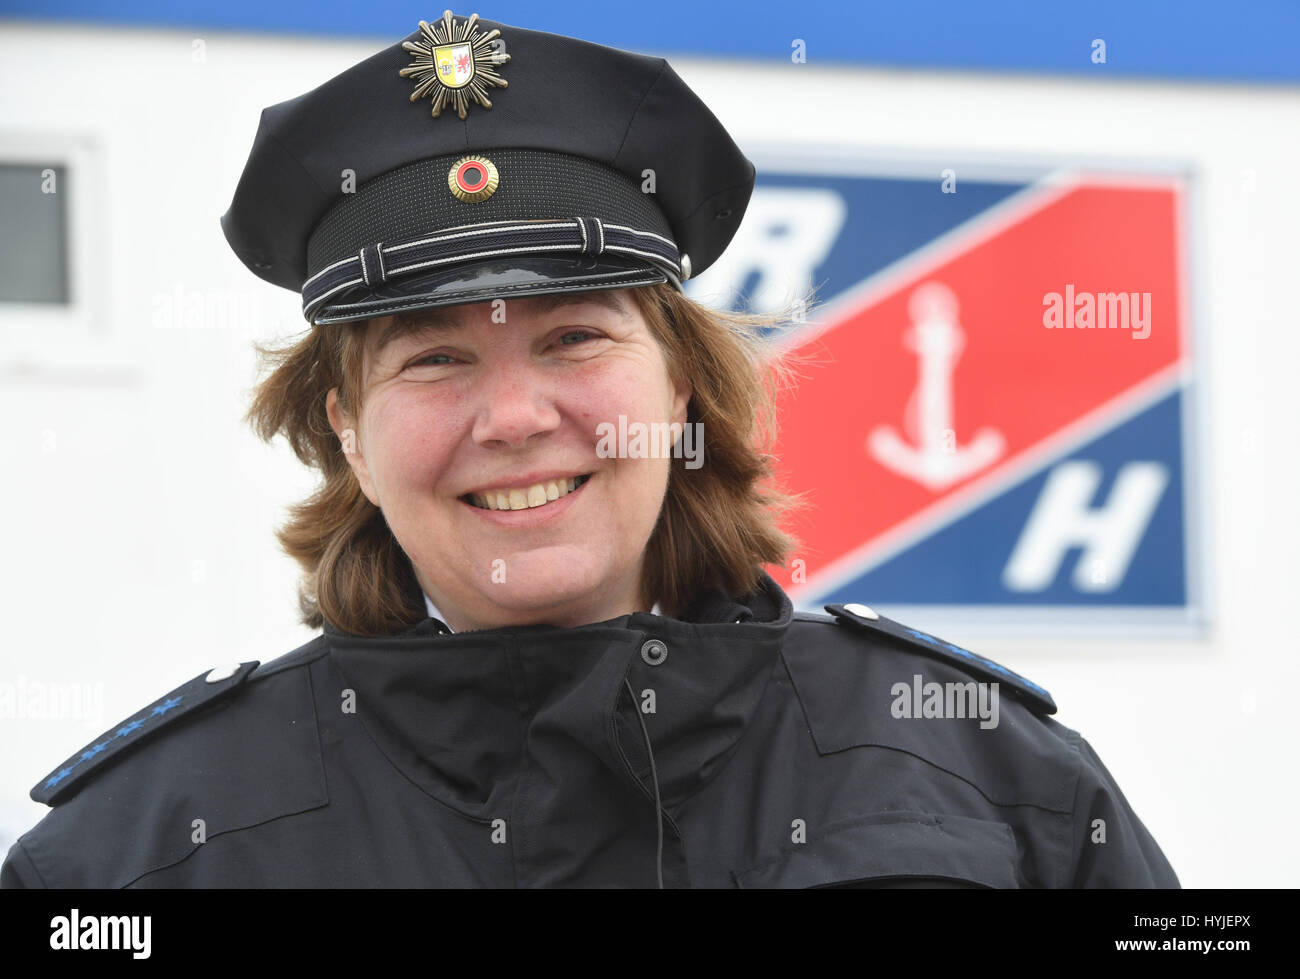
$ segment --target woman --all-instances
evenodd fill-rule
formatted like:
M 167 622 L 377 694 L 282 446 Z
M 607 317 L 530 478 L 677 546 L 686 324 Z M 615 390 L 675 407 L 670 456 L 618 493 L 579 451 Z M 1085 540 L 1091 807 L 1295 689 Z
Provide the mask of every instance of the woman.
M 561 37 L 447 15 L 304 96 L 267 110 L 224 227 L 234 250 L 259 276 L 302 292 L 310 333 L 275 351 L 249 415 L 262 437 L 284 436 L 322 483 L 291 515 L 280 541 L 303 564 L 302 619 L 322 634 L 280 659 L 214 670 L 171 692 L 57 767 L 31 794 L 55 808 L 13 847 L 0 875 L 5 886 L 487 886 L 491 887 L 1178 886 L 1172 869 L 1086 741 L 1054 721 L 1047 691 L 982 657 L 852 605 L 798 614 L 762 565 L 785 562 L 793 544 L 777 526 L 788 500 L 771 487 L 763 442 L 772 405 L 756 318 L 712 312 L 684 297 L 680 282 L 713 263 L 734 235 L 753 186 L 754 170 L 704 104 L 661 61 Z M 915 678 L 970 697 L 971 714 L 912 714 L 898 688 Z M 330 180 L 351 170 L 357 183 L 335 194 Z

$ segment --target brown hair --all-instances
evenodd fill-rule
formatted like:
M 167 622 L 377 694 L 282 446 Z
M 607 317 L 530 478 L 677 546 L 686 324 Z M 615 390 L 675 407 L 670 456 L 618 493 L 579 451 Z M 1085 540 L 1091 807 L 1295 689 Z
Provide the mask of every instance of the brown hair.
M 702 423 L 705 463 L 696 470 L 673 464 L 660 516 L 645 548 L 643 595 L 670 615 L 681 612 L 703 588 L 718 587 L 734 598 L 756 590 L 764 563 L 783 564 L 798 542 L 780 529 L 777 518 L 804 502 L 775 488 L 769 448 L 776 436 L 775 401 L 778 388 L 792 379 L 789 357 L 776 357 L 758 330 L 788 321 L 786 314 L 760 315 L 716 311 L 698 304 L 665 284 L 630 289 L 662 350 L 673 384 L 689 383 L 692 391 L 686 423 Z M 256 388 L 247 419 L 262 440 L 282 433 L 301 462 L 321 472 L 323 481 L 308 498 L 290 507 L 288 521 L 275 532 L 282 546 L 304 569 L 298 598 L 303 623 L 314 629 L 326 622 L 352 635 L 372 636 L 404 631 L 428 616 L 412 565 L 377 508 L 365 497 L 326 417 L 326 393 L 337 386 L 340 408 L 357 418 L 362 400 L 362 355 L 368 321 L 312 328 L 304 337 L 281 348 L 256 346 L 267 375 Z

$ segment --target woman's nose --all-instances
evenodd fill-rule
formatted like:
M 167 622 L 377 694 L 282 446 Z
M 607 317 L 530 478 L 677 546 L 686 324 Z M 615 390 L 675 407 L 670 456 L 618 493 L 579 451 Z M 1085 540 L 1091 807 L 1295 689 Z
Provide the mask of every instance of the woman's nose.
M 489 373 L 475 391 L 477 410 L 473 431 L 474 440 L 481 444 L 497 442 L 513 446 L 522 446 L 534 435 L 556 430 L 560 422 L 560 413 L 555 403 L 553 386 L 539 369 L 522 365 L 496 369 Z

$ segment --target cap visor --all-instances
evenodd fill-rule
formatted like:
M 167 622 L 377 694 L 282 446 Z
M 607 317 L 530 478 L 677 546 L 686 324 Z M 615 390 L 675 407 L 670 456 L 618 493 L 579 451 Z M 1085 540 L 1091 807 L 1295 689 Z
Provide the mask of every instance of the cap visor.
M 317 311 L 311 321 L 317 325 L 355 321 L 402 312 L 480 302 L 498 298 L 509 299 L 559 293 L 617 289 L 650 285 L 671 280 L 677 289 L 681 284 L 658 266 L 604 254 L 598 258 L 542 255 L 525 255 L 488 259 L 409 276 L 373 287 L 359 286 L 346 292 Z

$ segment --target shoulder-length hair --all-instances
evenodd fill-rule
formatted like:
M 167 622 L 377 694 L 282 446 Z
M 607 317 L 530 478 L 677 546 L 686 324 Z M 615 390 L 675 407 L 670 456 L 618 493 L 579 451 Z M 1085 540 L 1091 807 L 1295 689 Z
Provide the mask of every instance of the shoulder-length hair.
M 683 611 L 703 588 L 717 587 L 736 598 L 756 590 L 765 564 L 783 565 L 799 542 L 779 527 L 781 516 L 806 504 L 776 487 L 770 448 L 776 436 L 775 401 L 778 390 L 793 377 L 788 357 L 776 357 L 760 330 L 788 321 L 784 314 L 762 315 L 716 311 L 698 304 L 665 284 L 630 289 L 662 351 L 674 384 L 690 383 L 687 424 L 702 423 L 704 464 L 691 470 L 674 456 L 660 517 L 646 545 L 642 582 L 644 598 L 670 616 Z M 303 568 L 298 597 L 302 623 L 316 630 L 325 623 L 359 637 L 403 632 L 428 616 L 411 563 L 378 509 L 365 497 L 327 419 L 326 392 L 338 387 L 340 407 L 357 418 L 362 401 L 362 355 L 368 321 L 313 327 L 304 337 L 279 348 L 256 345 L 263 372 L 246 419 L 264 441 L 283 435 L 298 458 L 323 477 L 315 492 L 289 509 L 288 519 L 275 533 L 281 545 Z

